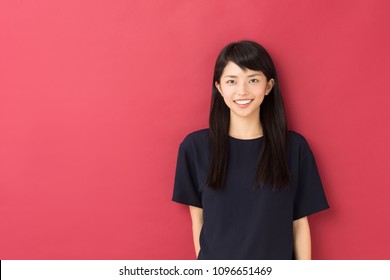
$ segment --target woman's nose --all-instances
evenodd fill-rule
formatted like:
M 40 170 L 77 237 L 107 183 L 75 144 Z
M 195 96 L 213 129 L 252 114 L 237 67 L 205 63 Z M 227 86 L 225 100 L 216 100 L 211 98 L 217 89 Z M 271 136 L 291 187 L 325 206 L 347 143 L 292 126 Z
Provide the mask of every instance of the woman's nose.
M 247 93 L 247 89 L 245 84 L 244 83 L 241 83 L 237 84 L 237 86 L 236 93 L 240 95 L 246 95 Z

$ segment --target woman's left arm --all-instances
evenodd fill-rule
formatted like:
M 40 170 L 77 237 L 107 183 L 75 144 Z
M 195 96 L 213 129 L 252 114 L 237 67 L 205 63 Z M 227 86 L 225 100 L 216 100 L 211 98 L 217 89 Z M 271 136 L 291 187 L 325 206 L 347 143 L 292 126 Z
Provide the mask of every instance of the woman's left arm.
M 300 260 L 310 260 L 311 258 L 311 242 L 309 222 L 307 216 L 293 221 L 293 235 L 294 247 L 295 259 Z

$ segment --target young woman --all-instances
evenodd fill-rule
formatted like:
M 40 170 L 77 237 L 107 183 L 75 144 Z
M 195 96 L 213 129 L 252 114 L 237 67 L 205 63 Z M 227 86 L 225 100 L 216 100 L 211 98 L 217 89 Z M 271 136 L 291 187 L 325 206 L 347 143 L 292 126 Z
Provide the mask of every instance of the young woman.
M 283 101 L 280 93 L 277 74 L 271 58 L 263 47 L 253 41 L 239 41 L 228 45 L 220 52 L 215 65 L 209 128 L 194 132 L 188 135 L 180 145 L 172 200 L 189 206 L 192 220 L 193 237 L 197 259 L 311 259 L 310 231 L 307 215 L 329 208 L 322 186 L 313 155 L 304 137 L 294 131 L 288 131 Z

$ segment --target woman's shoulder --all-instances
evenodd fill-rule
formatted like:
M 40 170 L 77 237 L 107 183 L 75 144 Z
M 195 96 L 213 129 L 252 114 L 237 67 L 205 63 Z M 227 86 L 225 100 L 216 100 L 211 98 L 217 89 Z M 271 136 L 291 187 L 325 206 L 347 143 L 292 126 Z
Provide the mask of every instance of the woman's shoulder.
M 199 130 L 195 131 L 194 131 L 186 135 L 184 139 L 181 144 L 181 146 L 204 145 L 208 145 L 209 141 L 209 129 L 207 128 Z
M 309 152 L 311 152 L 308 142 L 305 137 L 301 134 L 295 131 L 289 130 L 288 138 L 290 146 L 291 148 L 292 146 L 293 150 L 297 150 L 304 153 Z
M 307 142 L 304 136 L 296 131 L 290 130 L 288 132 L 289 141 L 293 143 L 302 144 L 308 143 Z

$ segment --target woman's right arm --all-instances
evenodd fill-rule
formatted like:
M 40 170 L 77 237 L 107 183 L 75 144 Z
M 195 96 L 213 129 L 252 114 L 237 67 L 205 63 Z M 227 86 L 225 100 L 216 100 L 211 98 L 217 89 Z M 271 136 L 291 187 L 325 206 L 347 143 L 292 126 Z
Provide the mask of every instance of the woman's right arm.
M 203 224 L 203 209 L 198 207 L 193 206 L 189 206 L 190 213 L 192 221 L 193 240 L 196 254 L 197 258 L 200 250 L 200 241 L 199 243 L 200 232 L 202 228 Z

